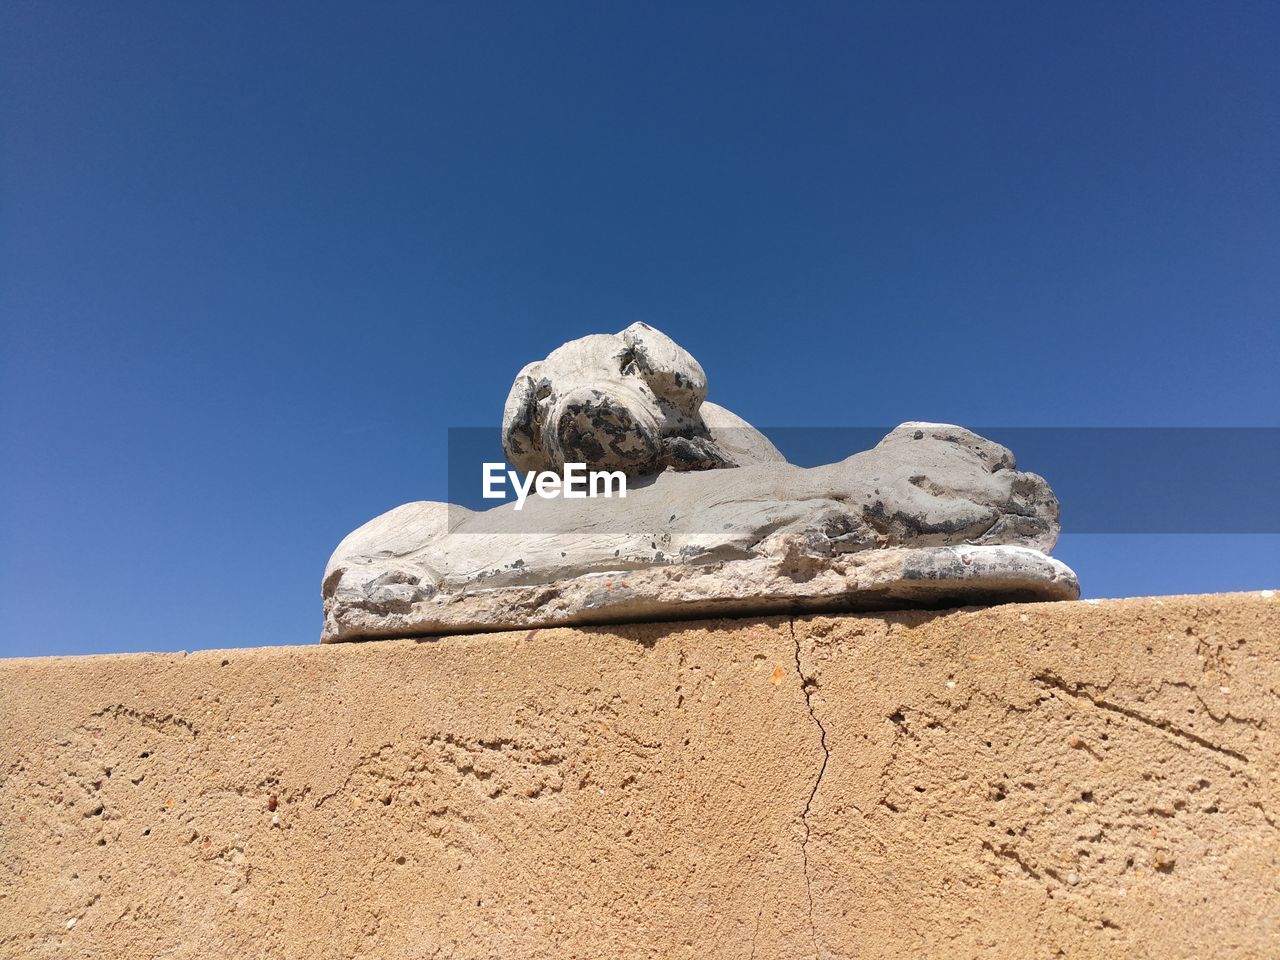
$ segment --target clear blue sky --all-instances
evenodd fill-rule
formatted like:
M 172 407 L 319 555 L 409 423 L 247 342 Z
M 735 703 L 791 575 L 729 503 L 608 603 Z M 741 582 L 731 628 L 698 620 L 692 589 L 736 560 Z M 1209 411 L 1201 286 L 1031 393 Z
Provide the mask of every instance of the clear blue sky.
M 622 3 L 188 4 L 5 2 L 0 19 L 0 655 L 156 650 L 315 642 L 320 623 L 319 576 L 330 551 L 348 530 L 402 501 L 445 498 L 445 428 L 496 424 L 514 371 L 568 338 L 648 320 L 703 361 L 715 400 L 765 426 L 877 425 L 912 419 L 1018 426 L 1280 426 L 1280 5 L 1269 3 L 626 4 Z M 1057 553 L 1076 567 L 1091 597 L 1278 586 L 1280 536 L 1067 536 Z

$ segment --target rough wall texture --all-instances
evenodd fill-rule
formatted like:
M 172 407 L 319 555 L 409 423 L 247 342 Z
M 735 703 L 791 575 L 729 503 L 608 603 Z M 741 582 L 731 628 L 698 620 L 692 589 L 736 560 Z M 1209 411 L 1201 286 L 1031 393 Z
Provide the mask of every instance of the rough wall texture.
M 0 662 L 0 957 L 560 958 L 569 957 L 1280 957 L 1280 598 L 1265 593 L 894 614 L 544 630 L 380 644 Z

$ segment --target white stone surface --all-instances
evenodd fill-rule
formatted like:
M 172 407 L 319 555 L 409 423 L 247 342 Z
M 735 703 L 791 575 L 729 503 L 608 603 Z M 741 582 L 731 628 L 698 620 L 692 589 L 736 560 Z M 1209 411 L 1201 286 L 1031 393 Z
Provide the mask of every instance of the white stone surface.
M 1010 451 L 957 426 L 907 422 L 893 431 L 874 448 L 834 464 L 806 469 L 777 461 L 724 470 L 661 473 L 633 485 L 626 499 L 529 500 L 519 513 L 510 504 L 480 513 L 441 503 L 409 503 L 372 520 L 342 541 L 330 561 L 324 576 L 325 642 L 513 627 L 821 609 L 846 609 L 1076 598 L 1079 585 L 1070 569 L 1046 555 L 1058 535 L 1058 502 L 1042 477 L 1018 471 Z
M 560 470 L 566 462 L 583 462 L 593 469 L 620 469 L 631 475 L 649 475 L 665 469 L 700 470 L 784 461 L 782 456 L 762 434 L 745 421 L 717 405 L 706 404 L 707 379 L 697 360 L 663 333 L 638 322 L 615 335 L 592 335 L 564 344 L 542 360 L 525 366 L 516 377 L 506 402 L 503 417 L 503 445 L 509 462 L 521 471 Z

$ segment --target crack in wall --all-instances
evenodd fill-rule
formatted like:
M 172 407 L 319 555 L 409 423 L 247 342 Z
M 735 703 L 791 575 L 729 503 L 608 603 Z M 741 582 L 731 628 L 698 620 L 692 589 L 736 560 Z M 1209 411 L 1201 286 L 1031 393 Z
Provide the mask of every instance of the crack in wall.
M 1097 707 L 1123 716 L 1216 753 L 1223 755 L 1244 763 L 1249 763 L 1249 758 L 1240 752 L 1216 743 L 1198 734 L 1178 726 L 1167 720 L 1150 717 L 1132 708 L 1106 700 L 1091 693 L 1083 683 L 1071 683 L 1050 672 L 1042 672 L 1032 677 L 1034 681 L 1077 699 L 1083 699 Z
M 826 729 L 817 716 L 812 702 L 810 680 L 805 675 L 801 662 L 800 644 L 794 629 L 794 616 L 788 622 L 792 640 L 795 646 L 795 660 L 797 673 L 808 712 L 819 732 L 819 740 L 823 755 L 822 761 L 807 799 L 802 814 L 804 833 L 801 849 L 804 879 L 808 904 L 808 913 L 809 930 L 815 958 L 819 955 L 813 916 L 814 906 L 807 849 L 811 832 L 809 817 L 812 804 L 820 786 L 830 757 Z
M 1004 845 L 998 847 L 989 841 L 983 840 L 981 846 L 996 856 L 1013 862 L 1030 878 L 1037 881 L 1041 880 L 1041 874 L 1025 861 L 1017 850 Z
M 125 720 L 164 733 L 172 733 L 175 728 L 183 730 L 192 737 L 198 736 L 198 731 L 190 721 L 173 713 L 163 713 L 152 711 L 140 710 L 120 704 L 102 708 L 91 715 L 91 719 L 100 719 Z
M 751 942 L 751 951 L 748 960 L 755 960 L 757 947 L 759 928 L 764 908 L 764 903 L 762 899 L 755 921 Z

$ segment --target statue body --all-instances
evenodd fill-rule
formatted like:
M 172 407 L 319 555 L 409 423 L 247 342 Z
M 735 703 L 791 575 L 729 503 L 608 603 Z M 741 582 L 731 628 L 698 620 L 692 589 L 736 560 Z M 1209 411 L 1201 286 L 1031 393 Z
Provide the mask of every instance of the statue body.
M 1059 503 L 1042 477 L 1017 470 L 1012 452 L 959 426 L 905 422 L 873 448 L 828 465 L 805 469 L 788 463 L 766 438 L 735 415 L 706 402 L 706 378 L 697 362 L 662 333 L 639 323 L 616 335 L 587 337 L 565 345 L 518 374 L 503 413 L 503 446 L 512 465 L 523 471 L 562 469 L 566 463 L 585 463 L 590 470 L 622 470 L 630 481 L 626 498 L 536 499 L 477 512 L 444 503 L 420 502 L 397 507 L 348 535 L 334 553 L 324 575 L 325 642 L 532 626 L 826 609 L 856 609 L 1078 597 L 1078 583 L 1069 568 L 1048 556 L 1059 534 Z

